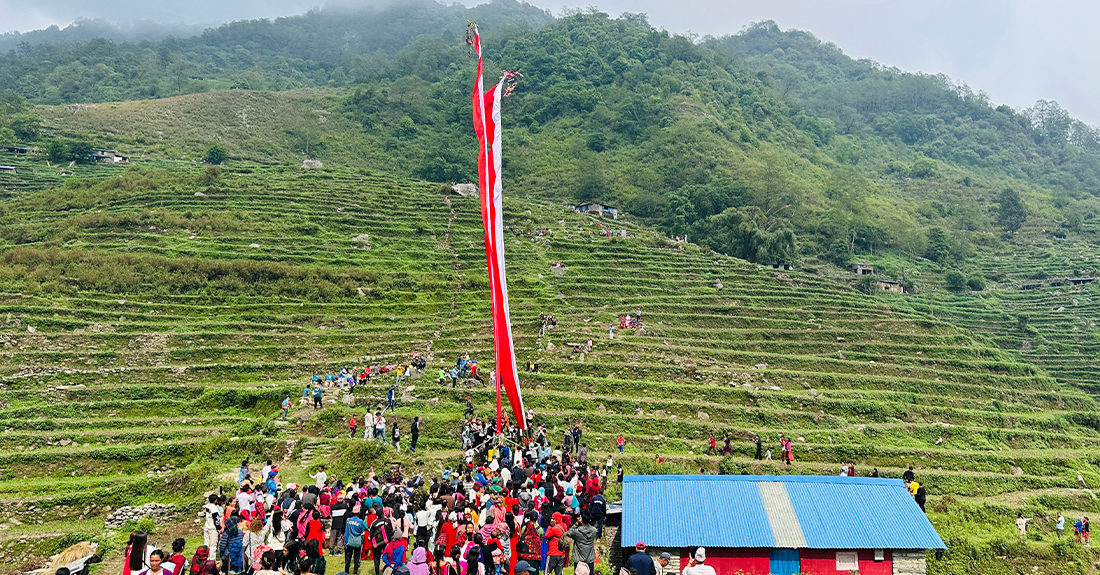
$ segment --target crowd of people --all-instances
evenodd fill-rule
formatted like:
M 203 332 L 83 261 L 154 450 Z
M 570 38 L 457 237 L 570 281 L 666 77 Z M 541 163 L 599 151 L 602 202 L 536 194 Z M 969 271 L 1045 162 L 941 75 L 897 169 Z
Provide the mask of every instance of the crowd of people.
M 543 427 L 532 441 L 514 445 L 506 435 L 484 425 L 470 431 L 478 448 L 461 469 L 446 469 L 437 477 L 405 476 L 399 464 L 380 476 L 372 469 L 366 476 L 332 478 L 321 465 L 310 477 L 312 485 L 281 484 L 279 467 L 268 460 L 259 470 L 246 459 L 239 468 L 237 492 L 231 494 L 211 493 L 203 508 L 203 543 L 190 557 L 184 555 L 185 540 L 174 541 L 172 555 L 152 548 L 145 533 L 132 533 L 126 552 L 124 575 L 217 575 L 221 573 L 319 575 L 339 571 L 339 560 L 330 568 L 332 557 L 341 557 L 344 572 L 356 575 L 372 562 L 375 575 L 524 575 L 528 572 L 561 575 L 566 565 L 572 565 L 576 573 L 594 573 L 596 558 L 595 542 L 601 536 L 608 505 L 602 494 L 612 465 L 611 457 L 604 466 L 589 466 L 580 422 L 568 428 L 566 448 L 553 449 Z M 621 464 L 615 477 L 622 481 Z
M 392 373 L 394 377 L 393 382 L 394 387 L 399 386 L 406 377 L 421 376 L 428 362 L 415 351 L 405 361 L 397 364 L 391 363 L 352 368 L 345 366 L 338 371 L 321 374 L 315 371 L 303 390 L 299 405 L 304 406 L 312 405 L 315 410 L 322 409 L 323 404 L 324 390 L 336 388 L 352 391 L 355 387 L 372 381 L 379 376 Z M 284 419 L 291 406 L 288 397 L 282 405 Z

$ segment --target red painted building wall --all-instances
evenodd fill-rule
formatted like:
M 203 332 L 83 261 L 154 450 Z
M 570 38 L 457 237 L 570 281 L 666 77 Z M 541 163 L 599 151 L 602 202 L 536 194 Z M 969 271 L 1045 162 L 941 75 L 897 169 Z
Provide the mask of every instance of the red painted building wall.
M 849 575 L 848 571 L 836 571 L 836 550 L 825 550 L 803 549 L 800 552 L 800 563 L 802 572 L 807 575 Z M 883 561 L 874 561 L 874 550 L 858 550 L 859 575 L 892 575 L 892 567 L 891 552 L 886 549 Z
M 770 549 L 729 548 L 706 548 L 706 564 L 712 566 L 718 575 L 733 575 L 739 572 L 745 575 L 768 575 L 770 571 Z M 695 551 L 695 547 L 681 550 L 680 559 L 681 571 L 689 565 Z

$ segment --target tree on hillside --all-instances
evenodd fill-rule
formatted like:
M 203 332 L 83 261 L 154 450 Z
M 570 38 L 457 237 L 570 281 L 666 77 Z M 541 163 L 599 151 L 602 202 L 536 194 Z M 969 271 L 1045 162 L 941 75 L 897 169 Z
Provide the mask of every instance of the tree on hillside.
M 950 254 L 950 245 L 946 231 L 940 227 L 933 227 L 928 230 L 928 244 L 925 253 L 925 257 L 937 263 L 944 263 Z
M 93 156 L 95 149 L 89 142 L 83 141 L 75 141 L 68 144 L 68 158 L 73 161 L 79 164 L 86 164 L 94 162 Z
M 967 279 L 962 273 L 956 270 L 949 270 L 945 273 L 944 278 L 947 289 L 957 291 L 964 289 L 966 286 Z
M 872 275 L 861 275 L 856 283 L 857 290 L 869 295 L 873 295 L 879 291 L 878 280 Z
M 796 254 L 796 244 L 794 232 L 785 220 L 769 219 L 758 207 L 751 206 L 743 208 L 730 208 L 717 215 L 710 217 L 696 225 L 694 235 L 701 238 L 700 242 L 716 251 L 757 263 L 776 262 L 792 262 Z
M 204 156 L 206 163 L 213 165 L 218 165 L 223 163 L 229 158 L 226 149 L 219 144 L 215 143 L 209 146 L 206 151 Z
M 56 163 L 59 163 L 67 160 L 69 152 L 68 147 L 63 141 L 57 140 L 51 140 L 46 145 L 45 150 L 48 161 Z
M 1028 212 L 1019 195 L 1013 188 L 1006 188 L 999 194 L 998 198 L 997 223 L 1008 232 L 1015 232 L 1021 227 L 1027 218 Z

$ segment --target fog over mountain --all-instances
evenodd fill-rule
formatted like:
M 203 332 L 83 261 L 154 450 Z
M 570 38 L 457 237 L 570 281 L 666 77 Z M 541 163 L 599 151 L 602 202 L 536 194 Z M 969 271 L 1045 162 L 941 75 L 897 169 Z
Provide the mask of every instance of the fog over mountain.
M 745 0 L 601 0 L 589 3 L 614 16 L 624 11 L 647 13 L 652 24 L 673 31 L 717 36 L 737 32 L 746 24 L 765 19 L 775 20 L 782 28 L 801 28 L 836 44 L 853 57 L 869 58 L 904 70 L 946 74 L 990 95 L 993 101 L 1022 109 L 1040 99 L 1056 100 L 1077 117 L 1093 125 L 1100 124 L 1100 100 L 1094 97 L 1100 90 L 1100 69 L 1089 60 L 1100 50 L 1100 38 L 1087 28 L 1100 17 L 1100 4 L 1065 0 L 931 0 L 919 3 L 880 2 L 872 0 L 839 0 L 825 3 L 806 0 L 749 1 Z M 104 30 L 104 22 L 84 23 L 85 31 L 102 30 L 100 35 L 118 39 L 138 40 L 170 34 L 186 35 L 206 27 L 240 19 L 269 18 L 297 14 L 321 6 L 314 0 L 196 0 L 186 3 L 157 0 L 125 3 L 89 3 L 72 0 L 39 0 L 33 3 L 0 0 L 1 26 L 8 30 L 30 31 L 54 25 L 64 28 L 82 18 L 127 24 L 114 34 Z M 533 3 L 559 14 L 577 4 L 560 0 L 537 0 Z M 32 36 L 0 38 L 0 48 L 9 49 Z M 38 41 L 50 41 L 51 34 L 39 34 Z

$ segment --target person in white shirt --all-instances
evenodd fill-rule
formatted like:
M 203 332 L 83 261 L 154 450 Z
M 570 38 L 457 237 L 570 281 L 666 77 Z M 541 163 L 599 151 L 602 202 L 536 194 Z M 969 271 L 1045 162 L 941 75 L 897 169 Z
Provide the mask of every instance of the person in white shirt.
M 318 472 L 315 474 L 309 474 L 309 477 L 315 480 L 315 484 L 319 489 L 324 488 L 328 478 L 326 471 L 325 473 L 325 468 L 323 465 L 318 467 Z
M 682 570 L 682 575 L 716 575 L 716 572 L 714 568 L 705 564 L 706 557 L 705 552 L 705 548 L 699 546 L 694 555 L 694 564 Z
M 364 429 L 364 433 L 363 440 L 370 440 L 374 432 L 375 420 L 374 415 L 368 410 L 365 415 L 363 420 Z
M 272 461 L 268 459 L 265 465 L 262 470 L 260 477 L 260 482 L 266 481 L 272 468 Z
M 238 492 L 236 496 L 238 509 L 242 511 L 246 510 L 252 513 L 256 510 L 254 505 L 255 499 L 251 492 L 251 487 L 246 485 Z
M 386 421 L 384 416 L 378 411 L 375 416 L 375 440 L 385 443 L 385 437 Z
M 203 508 L 205 513 L 205 521 L 203 529 L 203 539 L 204 543 L 209 549 L 216 550 L 219 537 L 219 532 L 218 527 L 220 523 L 220 519 L 224 514 L 224 510 L 217 504 L 218 498 L 217 494 L 211 494 Z

